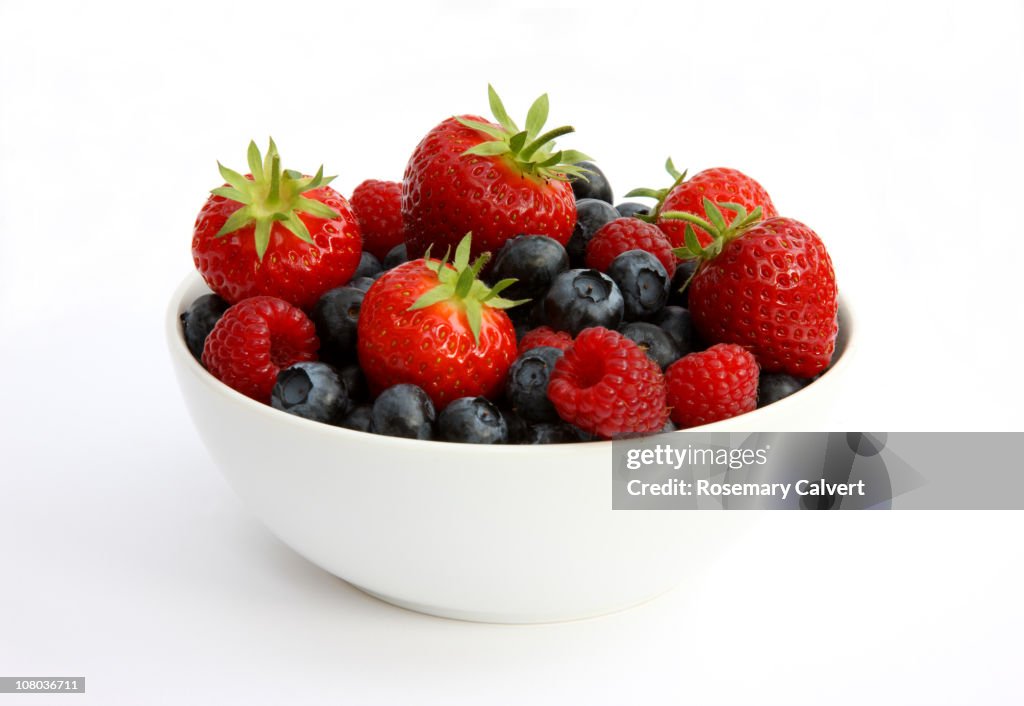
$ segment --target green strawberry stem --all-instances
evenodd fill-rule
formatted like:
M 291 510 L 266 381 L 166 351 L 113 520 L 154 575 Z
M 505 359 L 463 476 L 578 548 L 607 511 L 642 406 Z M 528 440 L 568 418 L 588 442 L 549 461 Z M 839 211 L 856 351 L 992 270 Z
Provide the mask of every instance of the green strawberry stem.
M 728 243 L 739 237 L 761 219 L 762 208 L 758 206 L 749 215 L 742 205 L 728 202 L 715 203 L 705 197 L 703 203 L 705 209 L 706 219 L 687 212 L 668 211 L 661 214 L 662 219 L 684 221 L 684 245 L 672 251 L 680 259 L 686 260 L 699 259 L 698 265 L 679 289 L 680 293 L 684 292 L 705 263 L 717 256 Z M 702 247 L 693 229 L 694 224 L 712 235 L 712 242 Z M 723 208 L 733 211 L 737 214 L 732 222 L 727 224 L 721 210 Z
M 340 214 L 332 208 L 303 194 L 329 184 L 335 177 L 324 177 L 322 164 L 314 177 L 303 177 L 299 172 L 281 169 L 281 160 L 275 143 L 271 137 L 266 157 L 262 157 L 254 141 L 249 144 L 247 158 L 251 179 L 218 163 L 220 174 L 229 185 L 212 189 L 211 193 L 243 204 L 242 208 L 233 212 L 215 236 L 222 237 L 254 223 L 254 236 L 257 255 L 261 261 L 268 246 L 273 223 L 278 221 L 295 236 L 308 243 L 313 243 L 310 233 L 297 214 L 306 213 L 325 220 L 339 218 Z
M 526 130 L 521 130 L 509 116 L 500 98 L 492 86 L 488 84 L 488 94 L 491 111 L 498 125 L 491 124 L 456 116 L 455 120 L 465 126 L 483 133 L 491 139 L 480 143 L 466 150 L 461 154 L 496 157 L 500 156 L 524 174 L 541 179 L 568 181 L 573 178 L 587 179 L 588 170 L 575 163 L 592 158 L 577 150 L 554 150 L 554 139 L 576 131 L 572 126 L 558 127 L 542 134 L 541 130 L 548 118 L 549 104 L 547 93 L 537 98 L 527 113 Z
M 529 299 L 507 300 L 498 295 L 518 280 L 511 278 L 506 278 L 489 287 L 477 277 L 491 257 L 490 253 L 483 253 L 471 265 L 470 261 L 471 245 L 471 233 L 467 233 L 456 248 L 454 262 L 448 263 L 450 249 L 441 260 L 431 259 L 429 249 L 424 257 L 425 266 L 436 274 L 439 284 L 423 294 L 409 307 L 409 311 L 425 308 L 444 301 L 464 312 L 476 344 L 479 345 L 483 308 L 507 309 L 526 303 Z
M 670 186 L 662 189 L 638 188 L 632 190 L 626 194 L 626 198 L 640 197 L 656 199 L 656 204 L 648 214 L 634 216 L 648 223 L 656 223 L 661 214 L 665 199 L 672 190 L 686 178 L 687 170 L 679 172 L 673 163 L 672 158 L 668 157 L 665 163 L 665 169 L 673 179 Z

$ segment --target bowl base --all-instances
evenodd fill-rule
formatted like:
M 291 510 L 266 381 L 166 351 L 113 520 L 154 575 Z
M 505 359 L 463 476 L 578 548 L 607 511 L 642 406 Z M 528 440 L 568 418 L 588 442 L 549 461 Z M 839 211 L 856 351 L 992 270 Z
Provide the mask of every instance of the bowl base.
M 467 611 L 439 606 L 427 605 L 391 597 L 355 584 L 350 584 L 364 593 L 385 603 L 414 612 L 437 617 L 468 622 L 499 624 L 539 624 L 565 622 L 595 618 L 628 610 L 656 599 L 675 588 L 675 584 L 633 601 L 596 610 L 574 613 L 571 609 L 548 613 L 515 613 Z

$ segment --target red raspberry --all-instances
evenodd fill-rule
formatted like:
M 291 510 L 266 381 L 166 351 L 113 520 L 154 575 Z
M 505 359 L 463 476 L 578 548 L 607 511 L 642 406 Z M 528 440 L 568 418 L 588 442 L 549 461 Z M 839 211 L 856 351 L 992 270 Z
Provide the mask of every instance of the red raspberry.
M 586 266 L 606 273 L 615 258 L 625 252 L 636 249 L 647 251 L 655 256 L 664 266 L 670 276 L 674 273 L 678 260 L 672 251 L 673 246 L 663 232 L 656 226 L 634 217 L 624 217 L 615 219 L 601 227 L 586 245 Z
M 562 357 L 557 361 L 548 385 L 548 395 L 562 419 L 590 433 L 606 438 L 627 434 L 656 432 L 663 428 L 668 417 L 665 380 L 658 365 L 635 343 L 618 333 L 602 327 L 594 327 L 582 330 Z
M 268 296 L 255 296 L 243 300 L 227 309 L 208 336 L 203 351 L 202 362 L 214 376 L 230 387 L 260 402 L 268 403 L 279 371 L 297 362 L 315 360 L 319 344 L 312 321 L 299 309 L 280 299 Z
M 401 212 L 401 195 L 402 185 L 398 182 L 375 180 L 366 180 L 357 186 L 353 192 L 350 201 L 358 221 L 363 240 L 363 248 L 382 261 L 391 249 L 404 242 L 403 222 Z
M 562 331 L 556 331 L 546 326 L 541 326 L 525 333 L 519 343 L 518 350 L 519 355 L 533 348 L 544 346 L 554 347 L 564 351 L 572 345 L 573 339 L 569 333 Z
M 758 365 L 753 355 L 741 346 L 733 344 L 717 344 L 704 351 L 689 354 L 672 364 L 666 371 L 668 398 L 673 422 L 680 428 L 687 428 L 722 420 L 756 409 L 759 374 Z

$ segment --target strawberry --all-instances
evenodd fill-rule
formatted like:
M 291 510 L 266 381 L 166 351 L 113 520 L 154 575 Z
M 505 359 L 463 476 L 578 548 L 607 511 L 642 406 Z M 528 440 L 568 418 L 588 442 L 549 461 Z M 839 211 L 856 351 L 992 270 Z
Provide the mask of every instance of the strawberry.
M 719 207 L 707 199 L 703 200 L 707 219 L 685 212 L 663 212 L 661 217 L 683 223 L 686 245 L 676 250 L 678 256 L 701 260 L 690 281 L 688 303 L 699 336 L 712 343 L 734 343 L 749 348 L 765 373 L 785 372 L 796 377 L 809 378 L 825 370 L 834 351 L 837 332 L 838 291 L 832 263 L 824 245 L 815 232 L 795 219 L 776 217 L 762 221 L 759 207 L 749 214 L 738 204 L 720 204 L 737 212 L 733 221 L 727 224 Z M 693 224 L 713 235 L 713 242 L 703 247 L 698 241 Z
M 672 421 L 680 428 L 688 428 L 729 418 L 754 410 L 757 405 L 759 370 L 754 356 L 742 347 L 734 344 L 717 344 L 704 351 L 689 354 L 670 365 L 665 374 L 668 392 L 667 400 L 670 407 Z
M 214 376 L 230 387 L 260 402 L 268 403 L 279 372 L 295 363 L 315 360 L 319 344 L 312 321 L 299 309 L 280 299 L 268 296 L 256 296 L 241 301 L 227 309 L 208 336 L 203 351 L 202 362 Z
M 763 219 L 777 216 L 777 212 L 766 190 L 756 181 L 737 170 L 723 167 L 707 169 L 686 180 L 686 171 L 680 173 L 669 158 L 664 166 L 674 181 L 669 188 L 656 191 L 649 189 L 637 189 L 628 193 L 626 197 L 645 196 L 656 199 L 657 203 L 648 215 L 639 216 L 645 221 L 656 224 L 666 235 L 674 247 L 683 247 L 685 243 L 684 224 L 676 220 L 660 218 L 664 211 L 686 212 L 699 216 L 704 215 L 703 199 L 707 199 L 716 203 L 737 204 L 749 213 L 760 207 Z M 700 245 L 707 245 L 713 240 L 713 235 L 697 225 L 694 229 Z
M 507 240 L 519 234 L 547 235 L 565 246 L 574 231 L 576 212 L 570 177 L 585 176 L 585 168 L 573 164 L 588 157 L 574 150 L 554 151 L 554 138 L 573 131 L 572 126 L 541 132 L 548 115 L 548 98 L 544 94 L 531 106 L 522 132 L 510 118 L 494 89 L 489 86 L 490 106 L 498 124 L 472 114 L 449 118 L 432 129 L 415 149 L 404 174 L 402 193 L 402 212 L 409 257 L 422 256 L 432 245 L 436 250 L 454 246 L 461 234 L 473 233 L 474 255 L 487 251 L 497 252 Z
M 303 309 L 309 310 L 324 292 L 348 282 L 359 263 L 361 251 L 361 239 L 357 221 L 344 198 L 327 185 L 334 177 L 324 177 L 322 168 L 311 178 L 290 170 L 282 171 L 276 146 L 272 139 L 266 157 L 262 158 L 254 142 L 249 144 L 248 165 L 251 173 L 245 176 L 219 164 L 220 173 L 228 183 L 213 190 L 195 221 L 192 252 L 195 265 L 212 290 L 231 303 L 256 295 L 275 296 Z
M 428 257 L 405 263 L 383 274 L 366 292 L 358 321 L 357 340 L 359 361 L 374 394 L 396 384 L 408 383 L 424 388 L 439 411 L 455 398 L 479 396 L 495 399 L 500 393 L 508 370 L 517 354 L 514 326 L 504 310 L 523 302 L 508 301 L 497 295 L 515 281 L 507 278 L 489 288 L 476 278 L 490 256 L 483 255 L 470 265 L 471 239 L 468 234 L 458 245 L 453 263 Z
M 353 191 L 350 202 L 358 220 L 363 242 L 363 249 L 373 255 L 379 260 L 384 260 L 391 249 L 404 242 L 404 234 L 401 211 L 401 184 L 397 182 L 376 180 L 366 180 L 358 185 Z

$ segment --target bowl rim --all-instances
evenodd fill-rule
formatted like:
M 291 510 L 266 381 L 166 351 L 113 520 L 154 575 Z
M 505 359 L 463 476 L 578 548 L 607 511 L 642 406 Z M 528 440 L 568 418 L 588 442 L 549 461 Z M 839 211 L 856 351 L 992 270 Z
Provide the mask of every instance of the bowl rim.
M 343 441 L 364 442 L 371 441 L 376 444 L 423 445 L 436 450 L 443 447 L 447 451 L 477 453 L 490 449 L 503 454 L 556 453 L 584 447 L 589 449 L 602 448 L 611 451 L 613 440 L 599 440 L 557 444 L 500 444 L 496 445 L 457 443 L 438 440 L 421 440 L 372 434 L 307 419 L 281 411 L 252 399 L 221 382 L 193 357 L 186 344 L 180 317 L 192 302 L 185 300 L 186 295 L 198 285 L 210 290 L 196 271 L 191 271 L 175 288 L 166 311 L 165 330 L 170 355 L 190 374 L 215 393 L 223 396 L 233 404 L 245 407 L 252 413 L 270 414 L 281 423 L 298 425 L 301 429 Z M 838 375 L 847 369 L 856 346 L 856 323 L 847 300 L 840 294 L 839 301 L 840 337 L 842 348 L 819 378 L 792 394 L 770 405 L 721 421 L 667 433 L 710 432 L 733 432 L 744 431 L 730 428 L 740 418 L 752 431 L 768 409 L 776 413 L 781 405 L 790 406 L 806 396 L 808 390 L 833 385 Z

